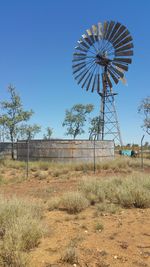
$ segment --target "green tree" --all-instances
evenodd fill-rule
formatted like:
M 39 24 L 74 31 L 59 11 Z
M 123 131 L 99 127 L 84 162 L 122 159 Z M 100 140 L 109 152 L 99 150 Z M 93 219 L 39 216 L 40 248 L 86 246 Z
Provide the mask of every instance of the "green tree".
M 100 121 L 100 117 L 99 116 L 95 116 L 97 117 L 92 118 L 90 122 L 89 133 L 89 140 L 91 140 L 94 134 L 98 139 L 98 134 L 100 133 L 101 129 Z
M 5 142 L 5 139 L 7 139 L 8 135 L 7 129 L 6 129 L 4 120 L 1 115 L 0 120 L 0 142 Z
M 30 140 L 35 138 L 35 135 L 41 131 L 41 126 L 40 126 L 36 124 L 30 125 L 26 124 L 22 124 L 19 128 L 19 137 L 26 140 Z
M 10 98 L 9 100 L 0 102 L 2 111 L 3 112 L 0 121 L 0 125 L 3 121 L 5 128 L 7 129 L 9 136 L 10 141 L 11 139 L 12 149 L 11 147 L 12 155 L 12 159 L 14 159 L 14 143 L 16 140 L 18 134 L 20 122 L 21 123 L 25 121 L 28 121 L 31 116 L 32 116 L 33 112 L 32 110 L 28 111 L 24 111 L 21 99 L 19 95 L 16 91 L 16 89 L 14 86 L 10 85 L 8 87 L 8 91 Z
M 87 119 L 87 115 L 93 111 L 94 107 L 92 104 L 82 105 L 84 104 L 75 104 L 70 110 L 66 110 L 65 118 L 63 123 L 62 126 L 65 127 L 63 126 L 67 127 L 66 135 L 70 135 L 73 136 L 73 140 L 74 139 L 79 135 L 83 134 L 85 132 L 83 129 L 84 126 Z
M 138 108 L 138 112 L 143 115 L 143 117 L 144 121 L 142 126 L 146 132 L 150 135 L 150 97 L 145 97 L 147 98 L 144 98 L 141 102 L 140 106 Z
M 53 129 L 51 127 L 47 127 L 46 130 L 46 134 L 44 134 L 43 138 L 47 140 L 50 139 L 51 139 L 51 137 L 53 133 Z

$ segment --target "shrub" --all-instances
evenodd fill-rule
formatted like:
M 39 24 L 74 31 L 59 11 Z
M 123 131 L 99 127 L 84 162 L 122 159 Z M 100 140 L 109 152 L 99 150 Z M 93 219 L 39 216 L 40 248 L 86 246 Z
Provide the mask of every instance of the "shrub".
M 88 201 L 80 192 L 67 192 L 69 193 L 65 193 L 62 197 L 61 200 L 61 204 L 64 209 L 67 210 L 68 213 L 77 213 L 83 210 L 88 207 L 89 202 Z

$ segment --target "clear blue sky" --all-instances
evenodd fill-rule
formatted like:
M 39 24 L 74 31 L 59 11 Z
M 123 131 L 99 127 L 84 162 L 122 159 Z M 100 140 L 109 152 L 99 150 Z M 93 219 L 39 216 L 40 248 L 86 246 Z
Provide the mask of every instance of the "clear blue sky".
M 50 126 L 54 129 L 54 133 L 53 137 L 64 137 L 65 129 L 61 127 L 65 114 L 65 109 L 77 103 L 91 103 L 95 105 L 95 112 L 91 115 L 96 116 L 99 110 L 99 98 L 97 94 L 87 93 L 78 86 L 74 80 L 72 74 L 72 54 L 77 41 L 87 28 L 99 21 L 110 20 L 119 21 L 127 27 L 133 36 L 135 49 L 134 50 L 133 63 L 129 66 L 129 70 L 126 76 L 129 86 L 125 86 L 120 83 L 113 89 L 118 92 L 116 103 L 121 129 L 123 140 L 126 143 L 139 143 L 143 133 L 141 128 L 142 120 L 137 112 L 137 108 L 141 100 L 150 94 L 150 0 L 128 0 L 124 1 L 116 0 L 75 0 L 12 0 L 0 0 L 0 89 L 1 87 L 0 101 L 7 97 L 7 93 L 6 88 L 10 82 L 15 85 L 23 101 L 24 107 L 28 109 L 32 108 L 35 113 L 31 122 L 41 124 L 43 132 L 45 127 Z M 145 140 L 149 141 L 150 137 L 146 136 Z M 81 137 L 87 137 L 87 134 Z

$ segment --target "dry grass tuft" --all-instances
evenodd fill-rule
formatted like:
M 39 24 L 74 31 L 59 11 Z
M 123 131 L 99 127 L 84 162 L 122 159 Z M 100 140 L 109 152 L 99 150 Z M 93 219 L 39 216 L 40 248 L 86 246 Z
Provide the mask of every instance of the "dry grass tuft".
M 99 231 L 99 232 L 103 231 L 104 227 L 102 223 L 96 222 L 96 224 L 94 226 L 95 231 Z
M 64 194 L 61 199 L 61 204 L 64 209 L 69 213 L 74 214 L 81 212 L 83 210 L 88 207 L 89 203 L 87 199 L 86 199 L 82 193 L 78 192 L 68 192 Z
M 7 183 L 6 179 L 1 175 L 0 176 L 0 185 L 5 184 Z
M 72 246 L 68 246 L 64 252 L 64 254 L 62 256 L 61 260 L 66 263 L 72 264 L 76 264 L 78 263 L 78 259 L 77 250 L 76 248 Z
M 10 168 L 16 169 L 20 169 L 25 168 L 26 164 L 26 162 L 13 160 L 7 159 L 0 159 L 0 166 L 4 166 Z
M 102 202 L 104 203 L 99 203 L 96 208 L 97 208 L 96 210 L 96 214 L 94 215 L 98 216 L 100 214 L 102 215 L 106 213 L 113 214 L 114 214 L 119 211 L 119 209 L 118 205 L 112 204 L 114 203 Z
M 21 267 L 28 266 L 28 257 L 27 252 L 39 244 L 39 241 L 43 234 L 43 228 L 41 223 L 42 213 L 42 206 L 31 203 L 15 198 L 8 200 L 2 197 L 0 199 L 0 240 L 1 238 L 0 247 L 0 266 L 4 267 L 8 266 L 17 267 Z
M 38 171 L 34 173 L 34 177 L 35 177 L 39 180 L 43 180 L 47 178 L 48 176 L 48 174 L 46 172 L 42 171 Z
M 50 211 L 57 209 L 59 209 L 61 201 L 61 199 L 57 197 L 55 197 L 51 198 L 47 203 L 48 209 Z
M 108 202 L 119 205 L 126 208 L 146 208 L 150 207 L 150 183 L 149 176 L 143 174 L 142 176 L 140 175 L 131 175 L 125 178 L 119 177 L 105 178 L 105 180 L 98 180 L 98 178 L 94 180 L 93 179 L 89 180 L 85 180 L 81 182 L 80 186 L 80 190 L 84 193 L 85 197 L 89 200 L 91 204 Z
M 79 187 L 82 192 L 83 192 L 85 196 L 89 201 L 91 205 L 93 205 L 98 202 L 103 202 L 105 199 L 105 194 L 102 187 L 101 188 L 101 184 L 97 179 L 89 180 L 86 179 L 81 182 Z

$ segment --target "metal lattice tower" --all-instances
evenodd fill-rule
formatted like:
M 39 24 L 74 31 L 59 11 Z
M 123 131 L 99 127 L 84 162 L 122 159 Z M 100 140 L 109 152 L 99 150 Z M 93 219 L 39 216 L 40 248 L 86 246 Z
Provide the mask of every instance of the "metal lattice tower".
M 107 92 L 104 95 L 100 93 L 101 99 L 100 119 L 100 128 L 99 126 L 100 132 L 97 138 L 99 140 L 114 140 L 115 143 L 119 143 L 122 147 L 123 145 L 118 119 L 118 117 L 115 106 L 115 101 L 114 97 L 118 94 L 111 92 Z
M 120 129 L 117 112 L 116 110 L 115 103 L 115 97 L 117 94 L 112 91 L 112 88 L 109 88 L 106 77 L 107 69 L 106 67 L 105 71 L 102 76 L 103 78 L 103 89 L 102 93 L 99 93 L 100 97 L 101 97 L 100 112 L 99 128 L 99 132 L 97 136 L 97 140 L 114 140 L 115 143 L 119 143 L 122 147 L 123 145 Z

